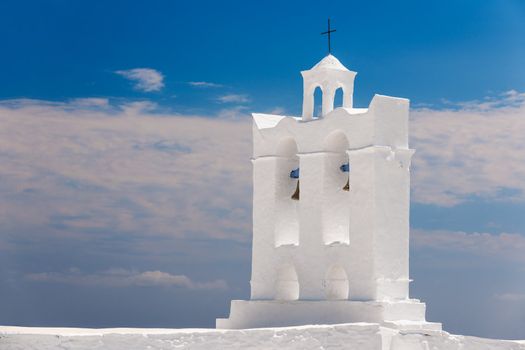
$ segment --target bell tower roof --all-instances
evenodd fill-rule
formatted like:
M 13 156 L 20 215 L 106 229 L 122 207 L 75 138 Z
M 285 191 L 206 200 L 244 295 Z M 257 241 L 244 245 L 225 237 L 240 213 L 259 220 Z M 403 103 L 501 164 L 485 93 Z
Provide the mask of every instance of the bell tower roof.
M 330 54 L 327 55 L 310 70 L 318 70 L 325 69 L 336 70 L 349 71 L 336 57 Z

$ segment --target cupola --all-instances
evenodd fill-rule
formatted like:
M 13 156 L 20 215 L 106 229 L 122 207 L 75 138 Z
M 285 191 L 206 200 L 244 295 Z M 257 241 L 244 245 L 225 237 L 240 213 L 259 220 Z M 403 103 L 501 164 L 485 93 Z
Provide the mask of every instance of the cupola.
M 313 119 L 314 115 L 314 93 L 316 88 L 319 87 L 322 93 L 322 111 L 321 116 L 325 116 L 333 110 L 335 94 L 337 89 L 341 88 L 343 93 L 343 108 L 352 108 L 353 104 L 353 96 L 354 80 L 357 73 L 349 70 L 334 56 L 329 54 L 312 68 L 301 72 L 303 79 L 303 106 L 302 121 L 309 121 Z

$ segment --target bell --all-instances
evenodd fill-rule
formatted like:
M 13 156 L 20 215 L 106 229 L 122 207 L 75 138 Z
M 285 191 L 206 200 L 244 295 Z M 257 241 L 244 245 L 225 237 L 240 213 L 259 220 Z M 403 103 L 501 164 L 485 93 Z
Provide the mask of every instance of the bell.
M 300 191 L 299 186 L 299 179 L 297 182 L 297 186 L 295 191 L 293 195 L 292 194 L 291 199 L 295 200 L 299 200 Z
M 349 191 L 350 188 L 349 183 L 349 179 L 348 179 L 346 184 L 343 188 L 344 191 Z

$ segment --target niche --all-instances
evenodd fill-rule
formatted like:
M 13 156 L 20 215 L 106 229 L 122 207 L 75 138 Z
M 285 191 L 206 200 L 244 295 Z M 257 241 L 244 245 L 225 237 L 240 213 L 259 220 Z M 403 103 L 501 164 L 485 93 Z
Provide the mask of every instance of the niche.
M 299 224 L 298 213 L 300 200 L 300 193 L 297 193 L 298 198 L 294 198 L 299 185 L 299 177 L 292 176 L 292 172 L 299 168 L 299 158 L 297 155 L 297 145 L 295 141 L 291 136 L 283 139 L 278 143 L 276 151 L 275 178 L 275 203 L 274 207 L 275 229 L 275 246 L 290 245 L 299 245 Z
M 350 190 L 351 186 L 350 181 L 350 176 L 351 166 L 346 152 L 349 144 L 345 134 L 340 130 L 336 130 L 327 136 L 324 142 L 324 158 L 323 187 L 322 202 L 323 200 L 322 214 L 323 240 L 326 245 L 337 244 L 349 244 L 350 205 L 349 200 Z
M 347 275 L 344 269 L 340 266 L 335 265 L 329 268 L 326 274 L 325 279 L 325 296 L 327 300 L 344 300 L 348 299 L 349 293 L 349 283 Z
M 299 300 L 299 284 L 297 274 L 294 266 L 290 264 L 286 264 L 279 269 L 277 273 L 276 279 L 275 294 L 275 299 L 280 300 Z

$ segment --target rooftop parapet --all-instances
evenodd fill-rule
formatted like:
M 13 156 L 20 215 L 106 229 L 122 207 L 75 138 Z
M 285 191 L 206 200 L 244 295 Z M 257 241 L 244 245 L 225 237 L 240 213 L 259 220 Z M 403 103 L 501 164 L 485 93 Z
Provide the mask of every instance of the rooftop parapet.
M 372 146 L 385 146 L 404 149 L 408 149 L 408 129 L 409 103 L 408 99 L 385 96 L 375 94 L 368 108 L 349 108 L 341 107 L 334 110 L 321 118 L 305 121 L 300 118 L 268 114 L 262 114 L 256 113 L 252 114 L 253 118 L 254 158 L 278 155 L 277 146 L 281 140 L 292 137 L 297 144 L 299 153 L 310 153 L 327 151 L 325 139 L 329 135 L 338 130 L 344 133 L 349 143 L 349 149 L 357 149 Z

